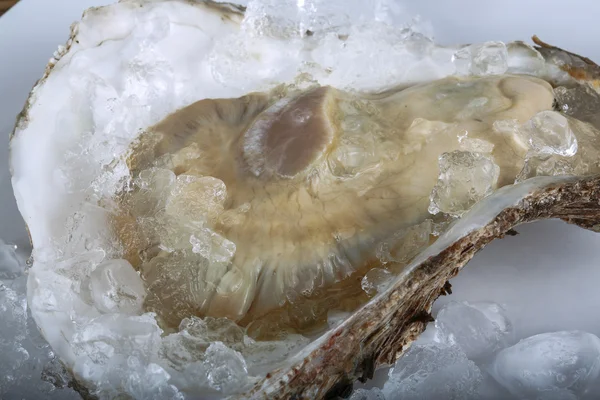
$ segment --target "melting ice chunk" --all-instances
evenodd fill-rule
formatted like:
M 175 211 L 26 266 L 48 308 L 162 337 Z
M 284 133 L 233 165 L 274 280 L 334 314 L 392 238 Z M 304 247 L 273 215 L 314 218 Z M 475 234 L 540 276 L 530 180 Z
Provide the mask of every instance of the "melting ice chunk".
M 373 388 L 369 390 L 361 388 L 354 390 L 349 400 L 386 400 L 384 395 L 382 391 L 378 388 Z
M 508 67 L 508 53 L 505 43 L 494 41 L 463 47 L 454 54 L 453 59 L 456 68 L 456 72 L 460 75 L 499 75 L 505 73 Z
M 220 342 L 215 342 L 210 345 L 205 354 L 205 362 L 207 369 L 207 378 L 210 386 L 220 391 L 224 388 L 239 387 L 247 380 L 247 370 L 245 361 L 241 354 L 230 349 Z
M 577 139 L 572 131 L 566 118 L 558 112 L 550 111 L 542 111 L 534 116 L 524 127 L 523 131 L 527 138 L 530 148 L 530 154 L 537 156 L 559 155 L 569 157 L 575 155 L 578 148 Z
M 492 353 L 506 346 L 512 333 L 512 325 L 507 317 L 504 309 L 499 304 L 482 302 L 478 303 L 456 302 L 451 302 L 441 309 L 437 315 L 435 325 L 437 329 L 436 339 L 443 343 L 458 345 L 465 353 L 469 359 L 479 359 Z
M 226 186 L 221 180 L 211 177 L 198 177 L 191 175 L 179 175 L 166 205 L 166 213 L 188 222 L 194 222 L 201 223 L 206 220 L 210 221 L 215 219 L 223 211 L 227 193 Z
M 376 255 L 383 264 L 390 262 L 404 263 L 409 261 L 421 251 L 425 247 L 430 243 L 430 235 L 432 234 L 434 226 L 432 221 L 428 219 L 421 223 L 412 227 L 397 232 L 388 239 L 379 244 L 376 249 Z
M 520 398 L 524 397 L 541 398 L 548 392 L 562 391 L 566 393 L 570 392 L 577 396 L 581 396 L 600 375 L 600 339 L 593 334 L 576 331 L 563 331 L 536 335 L 523 340 L 513 346 L 498 353 L 491 367 L 490 371 L 497 381 L 514 395 Z
M 493 191 L 499 176 L 499 168 L 490 157 L 477 153 L 461 151 L 456 151 L 449 153 L 443 153 L 439 159 L 439 174 L 438 181 L 434 187 L 430 196 L 429 213 L 434 214 L 441 212 L 453 215 L 459 216 L 480 200 L 487 196 Z
M 380 292 L 384 291 L 393 281 L 393 275 L 390 271 L 380 268 L 373 268 L 365 274 L 361 282 L 361 287 L 369 296 L 373 296 Z
M 12 279 L 16 277 L 22 273 L 24 269 L 23 264 L 20 260 L 16 252 L 16 246 L 8 244 L 1 240 L 0 241 L 0 279 Z
M 508 73 L 515 74 L 529 74 L 539 76 L 541 75 L 545 66 L 545 61 L 543 57 L 536 49 L 529 45 L 522 42 L 512 42 L 507 45 L 508 59 Z
M 479 369 L 473 362 L 469 360 L 459 347 L 436 344 L 431 345 L 413 345 L 403 357 L 398 361 L 390 372 L 390 380 L 384 384 L 383 393 L 387 399 L 439 399 L 458 400 L 474 398 L 476 390 L 482 379 L 482 375 Z
M 235 254 L 236 250 L 236 244 L 215 232 L 207 228 L 201 228 L 190 237 L 190 242 L 192 245 L 192 251 L 212 262 L 216 262 L 229 263 Z
M 494 148 L 494 144 L 482 139 L 473 138 L 469 138 L 467 133 L 458 137 L 459 141 L 459 148 L 464 151 L 478 153 L 491 153 Z
M 160 168 L 150 168 L 140 172 L 135 182 L 136 185 L 139 189 L 139 194 L 135 196 L 136 207 L 131 207 L 140 216 L 149 216 L 164 208 L 166 199 L 163 193 L 168 193 L 172 188 L 175 182 L 176 176 L 172 171 Z
M 212 342 L 203 355 L 201 360 L 186 364 L 181 376 L 185 380 L 177 385 L 204 393 L 211 391 L 226 394 L 241 390 L 249 384 L 249 378 L 246 363 L 242 355 L 238 352 L 230 348 L 221 342 Z
M 359 173 L 369 167 L 373 167 L 379 161 L 375 153 L 373 144 L 368 139 L 351 137 L 342 139 L 342 143 L 332 151 L 328 158 L 329 167 L 331 171 L 335 176 L 344 177 L 351 177 Z
M 90 276 L 90 285 L 91 295 L 95 305 L 100 312 L 110 313 L 137 314 L 141 312 L 143 302 L 146 294 L 144 284 L 141 278 L 128 261 L 120 259 L 104 262 L 97 266 Z

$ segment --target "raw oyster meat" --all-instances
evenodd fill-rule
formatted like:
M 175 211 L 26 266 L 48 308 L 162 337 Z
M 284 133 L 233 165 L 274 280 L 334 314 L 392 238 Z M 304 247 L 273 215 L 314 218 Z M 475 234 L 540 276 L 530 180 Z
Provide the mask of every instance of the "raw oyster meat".
M 432 302 L 449 288 L 447 282 L 479 249 L 517 224 L 541 218 L 557 217 L 598 230 L 600 153 L 598 67 L 589 60 L 539 42 L 537 49 L 523 43 L 492 42 L 455 48 L 437 46 L 414 26 L 386 25 L 377 17 L 371 25 L 361 20 L 329 21 L 300 9 L 299 21 L 289 21 L 258 1 L 247 8 L 214 2 L 129 1 L 87 11 L 32 92 L 11 139 L 11 165 L 16 199 L 29 229 L 34 251 L 28 285 L 29 305 L 40 329 L 74 376 L 100 397 L 169 398 L 234 395 L 252 398 L 328 398 L 346 394 L 354 379 L 369 379 L 377 366 L 393 363 L 424 328 Z M 379 58 L 376 70 L 363 54 L 366 48 Z M 346 316 L 328 328 L 328 314 Z

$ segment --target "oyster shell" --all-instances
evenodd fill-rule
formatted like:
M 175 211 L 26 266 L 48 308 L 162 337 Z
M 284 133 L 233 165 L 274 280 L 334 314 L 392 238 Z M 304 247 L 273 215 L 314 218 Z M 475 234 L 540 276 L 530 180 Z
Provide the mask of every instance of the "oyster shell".
M 150 336 L 149 347 L 155 346 L 162 332 L 151 314 L 140 316 L 143 286 L 127 263 L 105 264 L 106 260 L 123 257 L 136 267 L 161 257 L 140 244 L 137 226 L 122 221 L 122 204 L 135 204 L 132 210 L 140 210 L 134 196 L 140 192 L 123 185 L 131 173 L 145 185 L 188 174 L 199 188 L 224 186 L 235 195 L 237 188 L 226 175 L 215 172 L 225 165 L 242 163 L 248 176 L 267 182 L 307 182 L 308 166 L 319 165 L 348 189 L 342 199 L 366 187 L 380 189 L 390 182 L 367 174 L 368 185 L 347 178 L 378 162 L 394 141 L 383 141 L 370 160 L 330 157 L 350 129 L 341 126 L 347 102 L 367 102 L 359 113 L 370 123 L 376 113 L 386 122 L 420 98 L 434 99 L 444 85 L 486 87 L 485 93 L 507 86 L 514 92 L 510 102 L 472 113 L 478 96 L 467 90 L 465 109 L 471 113 L 459 117 L 457 94 L 451 92 L 448 102 L 452 117 L 443 119 L 445 129 L 466 122 L 469 137 L 446 130 L 451 140 L 438 142 L 420 161 L 419 178 L 428 182 L 415 193 L 420 206 L 405 212 L 399 201 L 380 195 L 370 218 L 393 222 L 392 227 L 378 230 L 380 224 L 351 225 L 340 235 L 355 239 L 347 248 L 366 248 L 349 271 L 333 267 L 332 277 L 322 287 L 334 286 L 345 277 L 383 263 L 376 255 L 377 232 L 386 239 L 399 229 L 430 219 L 429 210 L 460 216 L 432 245 L 405 260 L 388 259 L 389 267 L 397 266 L 397 275 L 376 295 L 338 326 L 322 334 L 294 356 L 281 358 L 276 370 L 261 373 L 253 387 L 241 385 L 233 392 L 247 398 L 329 398 L 344 394 L 355 379 L 368 380 L 376 367 L 392 363 L 425 327 L 433 300 L 450 290 L 448 281 L 479 249 L 517 224 L 543 218 L 560 218 L 596 231 L 600 222 L 597 112 L 575 105 L 584 95 L 596 100 L 598 67 L 588 60 L 544 44 L 536 49 L 520 42 L 506 45 L 505 63 L 483 78 L 446 78 L 455 72 L 450 56 L 482 52 L 481 46 L 454 49 L 435 47 L 426 40 L 408 43 L 430 46 L 429 58 L 448 56 L 433 69 L 369 86 L 363 81 L 350 79 L 349 86 L 377 91 L 370 94 L 345 92 L 347 75 L 311 70 L 313 81 L 293 80 L 299 69 L 287 68 L 254 72 L 279 60 L 251 64 L 233 88 L 221 75 L 230 60 L 213 43 L 239 34 L 243 8 L 206 2 L 190 3 L 175 1 L 126 2 L 89 11 L 32 92 L 11 141 L 13 182 L 19 208 L 28 225 L 35 253 L 28 287 L 33 316 L 52 346 L 78 378 L 97 385 L 97 376 L 85 369 L 95 341 L 116 348 L 122 338 L 86 336 L 85 328 L 128 326 L 134 339 L 127 351 L 144 353 L 135 342 Z M 167 310 L 161 316 L 166 335 L 188 312 L 240 320 L 243 325 L 291 301 L 286 289 L 302 290 L 293 278 L 291 284 L 264 284 L 264 292 L 247 289 L 239 299 L 226 295 L 218 303 L 199 298 L 171 323 L 167 318 L 181 310 L 179 298 L 170 306 L 160 305 L 154 311 Z M 438 157 L 446 149 L 472 154 L 471 161 L 488 160 L 498 175 L 483 192 L 460 208 L 435 200 L 432 210 L 428 193 L 436 186 Z M 490 131 L 495 121 L 509 119 L 536 127 L 535 114 L 551 110 L 553 97 L 559 106 L 572 105 L 559 122 L 567 121 L 576 138 L 548 152 L 509 126 L 508 141 L 491 142 L 472 125 L 483 124 L 481 131 Z M 231 156 L 209 161 L 181 152 L 192 144 L 213 146 L 214 140 L 188 140 L 180 126 L 193 120 L 186 113 L 218 121 L 219 132 L 230 130 L 242 140 L 240 160 Z M 320 133 L 309 139 L 286 126 L 286 105 L 298 105 L 311 98 L 311 114 L 319 121 L 309 131 Z M 436 118 L 421 108 L 400 124 L 403 130 L 418 136 L 430 133 Z M 292 40 L 285 31 L 283 37 L 269 34 L 257 38 L 258 60 L 272 57 Z M 118 49 L 132 56 L 126 66 L 129 80 L 119 81 L 114 64 L 94 65 L 90 61 L 104 58 Z M 197 61 L 200 67 L 173 84 L 174 68 L 186 64 L 188 53 L 211 56 Z M 113 279 L 125 281 L 126 302 L 106 301 L 103 290 Z M 216 222 L 206 217 L 207 237 L 232 254 L 225 231 L 218 232 Z M 223 113 L 216 103 L 231 104 L 241 101 L 248 116 L 224 127 L 234 110 Z M 236 252 L 252 248 L 252 233 L 259 231 L 259 224 L 237 234 Z M 343 212 L 340 222 L 369 204 L 346 202 L 332 204 L 332 210 Z M 219 296 L 218 280 L 229 272 L 221 266 L 233 256 L 219 253 L 212 263 L 222 270 L 217 280 L 205 280 Z M 174 39 L 184 37 L 197 46 L 192 52 L 169 54 Z M 98 104 L 125 110 L 117 119 L 106 119 L 97 109 Z M 301 256 L 293 255 L 285 266 L 311 272 L 315 262 L 295 262 Z M 189 197 L 176 202 L 169 197 L 164 205 L 178 213 L 190 204 Z M 312 150 L 301 153 L 279 141 L 282 132 L 289 132 L 299 148 Z M 192 81 L 199 91 L 186 98 L 172 95 Z M 392 158 L 382 171 L 395 172 L 406 170 L 406 164 Z M 332 232 L 326 231 L 329 240 L 320 240 L 325 255 L 335 244 Z M 412 143 L 408 134 L 398 145 L 422 150 L 423 143 Z M 81 97 L 70 99 L 58 89 L 70 85 Z M 155 167 L 158 159 L 161 175 L 144 179 L 143 172 Z M 144 362 L 172 366 L 153 352 Z M 282 200 L 282 221 L 297 222 Z M 215 210 L 215 221 L 224 211 L 224 204 L 216 202 L 206 215 Z M 470 64 L 465 67 L 468 74 L 491 70 Z M 357 241 L 350 231 L 368 231 L 365 241 Z M 299 198 L 306 188 L 298 184 L 290 193 Z M 82 118 L 72 121 L 68 117 L 80 101 L 83 105 L 74 113 Z M 160 241 L 159 251 L 173 252 L 174 247 Z M 327 64 L 318 50 L 312 52 L 317 63 Z M 302 252 L 315 247 L 312 233 Z M 556 96 L 547 82 L 563 88 Z M 143 38 L 142 46 L 122 38 Z M 328 225 L 317 222 L 313 231 L 320 232 Z M 41 156 L 33 162 L 25 155 L 34 152 Z M 489 95 L 490 99 L 505 100 L 509 95 Z M 233 100 L 252 91 L 261 91 L 240 100 Z M 212 201 L 210 197 L 196 205 L 201 208 Z M 49 120 L 56 128 L 46 135 Z M 260 195 L 264 185 L 250 188 Z M 289 226 L 275 236 L 285 238 Z M 186 381 L 180 387 L 194 394 Z M 514 113 L 498 116 L 515 105 Z M 504 77 L 502 73 L 534 75 Z M 96 52 L 87 60 L 84 50 Z M 119 86 L 130 97 L 120 97 Z M 399 90 L 425 81 L 425 85 Z M 85 100 L 87 95 L 92 101 L 88 109 Z M 219 179 L 197 182 L 209 176 Z M 274 86 L 287 81 L 287 88 Z M 314 277 L 300 283 L 314 283 Z

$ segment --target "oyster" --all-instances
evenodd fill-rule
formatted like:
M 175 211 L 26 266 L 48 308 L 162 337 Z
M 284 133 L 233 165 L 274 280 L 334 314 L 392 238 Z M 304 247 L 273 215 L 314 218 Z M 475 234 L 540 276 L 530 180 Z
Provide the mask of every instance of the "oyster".
M 155 1 L 125 1 L 87 12 L 33 91 L 11 139 L 11 164 L 15 194 L 35 248 L 28 286 L 30 308 L 40 329 L 73 374 L 102 396 L 173 397 L 208 393 L 256 398 L 328 398 L 344 394 L 355 379 L 369 379 L 377 366 L 392 363 L 425 327 L 433 300 L 450 290 L 448 282 L 478 249 L 523 221 L 555 217 L 598 230 L 600 154 L 598 68 L 592 61 L 539 42 L 538 49 L 522 43 L 488 43 L 455 48 L 438 47 L 418 32 L 389 30 L 377 51 L 383 58 L 377 77 L 356 58 L 372 31 L 319 25 L 320 18 L 302 20 L 300 35 L 293 24 L 275 23 L 255 10 L 244 18 L 242 7 L 209 2 Z M 339 326 L 326 328 L 327 312 L 352 313 Z M 332 65 L 330 52 L 359 65 Z M 140 389 L 140 376 L 153 383 Z M 413 68 L 398 69 L 400 59 Z

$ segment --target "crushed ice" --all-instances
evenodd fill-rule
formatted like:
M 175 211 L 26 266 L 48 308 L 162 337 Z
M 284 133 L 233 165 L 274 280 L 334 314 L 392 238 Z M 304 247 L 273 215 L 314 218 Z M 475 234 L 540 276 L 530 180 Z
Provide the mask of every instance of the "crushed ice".
M 360 388 L 353 392 L 351 399 L 370 400 L 440 399 L 529 400 L 579 400 L 596 399 L 600 391 L 600 338 L 590 333 L 578 331 L 564 331 L 543 333 L 526 338 L 516 343 L 513 336 L 512 325 L 507 312 L 501 305 L 487 302 L 473 303 L 450 302 L 439 311 L 434 322 L 430 323 L 425 332 L 389 370 L 389 378 L 382 387 Z

